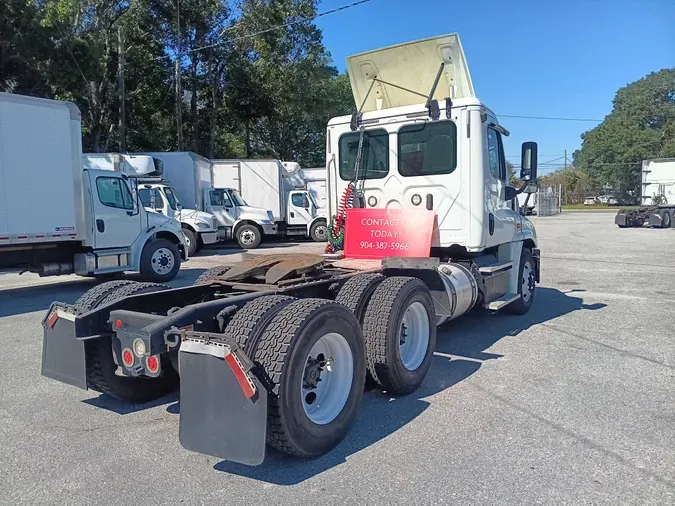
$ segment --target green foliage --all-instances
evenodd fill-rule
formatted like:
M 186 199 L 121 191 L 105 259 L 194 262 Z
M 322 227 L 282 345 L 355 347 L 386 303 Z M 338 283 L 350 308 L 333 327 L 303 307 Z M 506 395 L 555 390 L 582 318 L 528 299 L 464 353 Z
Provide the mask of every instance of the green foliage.
M 322 42 L 322 34 L 313 23 L 304 22 L 252 36 L 256 32 L 315 15 L 318 0 L 180 0 L 180 4 L 163 0 L 0 0 L 0 90 L 76 102 L 83 115 L 83 148 L 88 151 L 114 151 L 119 149 L 118 52 L 118 29 L 123 29 L 126 109 L 126 147 L 130 151 L 192 150 L 209 157 L 273 157 L 296 161 L 305 166 L 324 165 L 326 123 L 331 117 L 349 113 L 353 106 L 348 76 L 338 74 Z M 179 54 L 181 95 L 177 97 L 174 62 Z
M 582 135 L 582 148 L 574 153 L 574 165 L 585 171 L 597 187 L 611 186 L 619 196 L 639 195 L 641 176 L 641 160 L 675 156 L 675 69 L 664 69 L 647 76 L 618 90 L 613 103 L 613 110 L 600 125 Z

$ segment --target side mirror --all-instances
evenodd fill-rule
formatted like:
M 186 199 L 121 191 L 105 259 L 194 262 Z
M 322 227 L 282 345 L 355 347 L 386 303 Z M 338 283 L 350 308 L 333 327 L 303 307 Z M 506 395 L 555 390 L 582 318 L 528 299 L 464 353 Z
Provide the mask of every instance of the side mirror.
M 517 189 L 511 186 L 505 186 L 504 189 L 504 201 L 511 201 L 517 197 Z
M 521 155 L 521 164 L 520 179 L 527 183 L 536 183 L 537 179 L 537 171 L 538 155 L 537 153 L 538 147 L 536 142 L 526 142 L 522 144 Z

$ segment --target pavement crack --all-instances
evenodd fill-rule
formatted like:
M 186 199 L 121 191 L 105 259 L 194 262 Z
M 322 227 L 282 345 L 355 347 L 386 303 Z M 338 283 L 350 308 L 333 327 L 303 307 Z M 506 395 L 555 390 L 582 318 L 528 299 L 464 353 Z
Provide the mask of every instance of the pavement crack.
M 547 419 L 484 387 L 480 386 L 474 382 L 467 382 L 470 386 L 501 402 L 507 406 L 528 416 L 552 428 L 557 431 L 585 444 L 591 448 L 610 457 L 652 479 L 674 490 L 675 490 L 675 483 L 634 463 L 617 453 L 604 447 L 585 436 L 578 434 L 562 425 Z
M 616 347 L 607 344 L 563 329 L 557 326 L 546 323 L 541 323 L 541 325 L 559 332 L 584 341 L 592 343 L 598 346 L 606 348 L 624 355 L 636 358 L 658 365 L 674 370 L 675 370 L 675 366 L 664 363 L 657 360 Z

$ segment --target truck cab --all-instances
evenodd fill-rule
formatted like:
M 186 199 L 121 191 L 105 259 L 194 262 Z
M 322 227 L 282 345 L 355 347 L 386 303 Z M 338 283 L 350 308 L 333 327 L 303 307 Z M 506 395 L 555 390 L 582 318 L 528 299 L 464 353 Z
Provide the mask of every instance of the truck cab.
M 431 255 L 465 263 L 470 268 L 484 271 L 485 278 L 491 278 L 482 297 L 496 309 L 514 302 L 523 305 L 539 276 L 539 253 L 534 225 L 519 212 L 517 194 L 536 192 L 537 144 L 532 142 L 523 143 L 521 179 L 526 183 L 518 190 L 510 184 L 503 144 L 510 133 L 500 124 L 496 114 L 477 98 L 458 36 L 451 34 L 358 54 L 347 59 L 347 68 L 358 113 L 329 120 L 327 131 L 327 176 L 329 215 L 334 217 L 352 202 L 354 207 L 400 210 L 427 209 L 436 214 L 431 245 Z
M 206 188 L 204 192 L 204 204 L 207 211 L 215 216 L 218 222 L 220 236 L 224 239 L 235 238 L 243 249 L 252 249 L 257 247 L 265 235 L 275 236 L 277 232 L 277 227 L 270 211 L 260 208 L 248 205 L 238 190 L 233 188 Z

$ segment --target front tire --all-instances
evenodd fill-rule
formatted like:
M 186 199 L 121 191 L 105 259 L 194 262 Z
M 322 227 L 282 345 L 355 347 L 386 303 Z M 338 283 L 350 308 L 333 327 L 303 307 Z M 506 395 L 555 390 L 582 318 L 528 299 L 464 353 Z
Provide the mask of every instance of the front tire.
M 143 279 L 158 282 L 166 282 L 172 280 L 179 271 L 181 263 L 181 257 L 177 246 L 173 243 L 166 239 L 155 239 L 147 244 L 144 248 L 141 257 L 140 273 Z
M 269 391 L 268 400 L 267 442 L 279 451 L 301 457 L 318 456 L 334 448 L 344 437 L 355 418 L 362 395 L 365 376 L 365 350 L 359 323 L 349 309 L 340 304 L 322 299 L 301 299 L 286 305 L 274 317 L 264 331 L 252 359 L 260 367 Z
M 389 277 L 379 284 L 368 303 L 363 324 L 363 331 L 366 348 L 369 373 L 381 388 L 392 394 L 407 394 L 416 390 L 422 383 L 430 367 L 436 342 L 436 319 L 433 301 L 426 285 L 417 278 L 405 277 Z
M 672 227 L 671 216 L 669 212 L 670 211 L 663 211 L 662 216 L 662 228 L 666 229 Z
M 316 242 L 327 242 L 328 238 L 328 230 L 327 223 L 323 220 L 321 220 L 316 222 L 311 226 L 310 231 L 310 237 Z
M 239 244 L 241 248 L 246 249 L 254 249 L 258 247 L 262 239 L 262 234 L 259 228 L 253 225 L 245 224 L 238 229 L 236 233 L 236 237 Z
M 199 247 L 199 243 L 197 235 L 191 230 L 183 227 L 183 233 L 185 237 L 187 245 L 188 252 L 188 256 L 192 256 L 198 251 Z
M 520 259 L 519 272 L 518 299 L 504 307 L 503 311 L 510 314 L 519 315 L 523 315 L 529 312 L 535 296 L 535 277 L 534 264 L 531 250 L 527 248 L 523 247 Z

